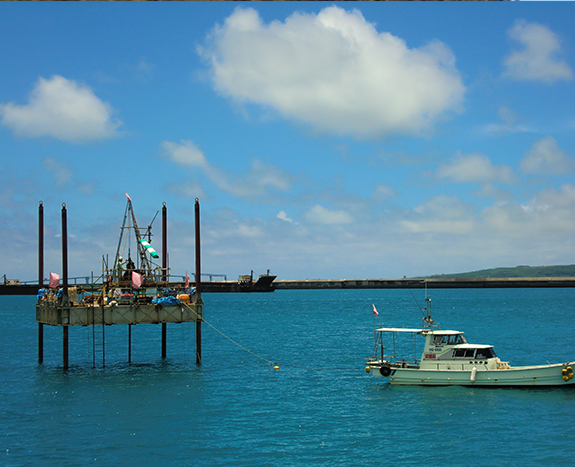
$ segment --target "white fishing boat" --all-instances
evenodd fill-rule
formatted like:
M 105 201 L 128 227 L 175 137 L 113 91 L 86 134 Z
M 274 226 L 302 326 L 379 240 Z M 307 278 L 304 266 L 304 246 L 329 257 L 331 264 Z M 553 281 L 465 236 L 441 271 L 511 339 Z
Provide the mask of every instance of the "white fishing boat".
M 372 357 L 367 360 L 366 371 L 372 375 L 386 377 L 393 385 L 413 385 L 446 386 L 446 385 L 511 387 L 516 386 L 560 386 L 575 385 L 573 374 L 574 362 L 527 366 L 512 366 L 507 362 L 501 361 L 496 355 L 492 345 L 479 345 L 467 343 L 462 331 L 442 330 L 431 317 L 430 308 L 430 299 L 426 298 L 426 313 L 423 319 L 422 328 L 383 328 L 375 329 L 375 345 Z M 410 360 L 396 356 L 396 335 L 406 333 L 414 336 L 415 356 Z M 424 337 L 424 346 L 419 360 L 417 356 L 417 340 Z M 388 351 L 384 345 L 384 335 L 390 337 L 392 347 Z

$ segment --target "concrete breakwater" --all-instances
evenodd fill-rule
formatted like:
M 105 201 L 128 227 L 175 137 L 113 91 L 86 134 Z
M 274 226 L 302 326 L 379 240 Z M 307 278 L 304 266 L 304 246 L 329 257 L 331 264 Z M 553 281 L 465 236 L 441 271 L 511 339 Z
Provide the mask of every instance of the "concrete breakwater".
M 575 277 L 561 277 L 557 278 L 547 277 L 540 278 L 444 278 L 413 278 L 391 279 L 337 279 L 333 280 L 323 279 L 288 280 L 276 280 L 274 284 L 276 289 L 366 289 L 395 289 L 444 288 L 516 288 L 539 287 L 575 287 Z
M 427 287 L 431 289 L 449 288 L 546 288 L 575 287 L 575 277 L 543 277 L 539 278 L 413 278 L 391 279 L 331 279 L 275 280 L 258 287 L 253 286 L 247 287 L 237 281 L 212 281 L 202 282 L 202 292 L 270 292 L 274 290 L 321 289 L 419 289 Z M 39 286 L 33 284 L 25 285 L 0 285 L 0 295 L 36 295 Z M 170 283 L 171 287 L 183 287 L 183 283 Z

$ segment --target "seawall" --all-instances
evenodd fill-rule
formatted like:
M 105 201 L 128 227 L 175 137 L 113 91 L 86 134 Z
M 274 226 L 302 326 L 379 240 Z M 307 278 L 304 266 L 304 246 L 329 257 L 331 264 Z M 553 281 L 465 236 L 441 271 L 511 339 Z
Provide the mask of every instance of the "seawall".
M 516 288 L 539 287 L 575 287 L 575 277 L 562 277 L 556 278 L 545 277 L 541 278 L 476 278 L 470 279 L 448 278 L 437 278 L 415 279 L 411 278 L 395 279 L 341 279 L 331 280 L 317 279 L 295 280 L 276 280 L 274 284 L 277 290 L 286 289 L 404 289 L 433 288 Z
M 540 278 L 475 278 L 471 279 L 451 278 L 435 278 L 369 279 L 314 279 L 296 280 L 275 280 L 265 287 L 257 288 L 255 283 L 250 287 L 241 286 L 237 281 L 212 281 L 202 282 L 202 292 L 270 292 L 274 290 L 319 289 L 420 289 L 426 287 L 432 289 L 449 288 L 548 288 L 575 287 L 575 277 L 544 277 Z M 0 295 L 36 295 L 39 286 L 33 284 L 19 285 L 0 285 Z M 173 287 L 179 285 L 183 287 L 183 283 L 173 283 Z

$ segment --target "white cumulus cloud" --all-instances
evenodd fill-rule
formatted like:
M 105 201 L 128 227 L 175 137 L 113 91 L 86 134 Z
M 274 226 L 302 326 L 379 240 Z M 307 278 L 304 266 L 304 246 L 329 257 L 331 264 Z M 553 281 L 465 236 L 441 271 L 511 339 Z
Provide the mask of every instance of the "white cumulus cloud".
M 514 179 L 512 168 L 504 165 L 499 166 L 493 165 L 488 157 L 483 154 L 473 154 L 459 155 L 451 162 L 440 167 L 437 171 L 438 178 L 447 178 L 459 183 L 490 183 L 497 182 L 509 184 L 513 183 Z
M 440 195 L 428 200 L 422 205 L 415 208 L 412 212 L 408 213 L 404 219 L 399 221 L 399 224 L 405 232 L 416 233 L 426 233 L 469 234 L 474 230 L 475 222 L 473 215 L 470 208 L 455 197 Z
M 375 189 L 372 195 L 374 199 L 379 201 L 388 199 L 396 196 L 396 193 L 393 187 L 383 184 L 378 184 Z
M 12 103 L 0 104 L 0 115 L 2 119 L 2 124 L 6 126 L 19 136 L 34 137 L 48 136 L 65 141 L 77 143 L 85 141 L 102 139 L 112 137 L 118 134 L 117 130 L 122 122 L 112 120 L 113 110 L 111 106 L 97 97 L 90 87 L 76 83 L 61 76 L 56 75 L 49 79 L 40 78 L 30 95 L 28 104 L 20 105 Z
M 189 140 L 183 140 L 179 143 L 168 141 L 164 141 L 161 143 L 161 147 L 165 155 L 179 165 L 190 167 L 208 167 L 209 164 L 203 153 L 193 141 Z
M 535 142 L 532 148 L 527 152 L 520 165 L 522 171 L 529 174 L 550 175 L 559 175 L 571 172 L 575 167 L 575 161 L 564 153 L 560 148 L 554 138 L 549 136 Z
M 501 205 L 495 205 L 485 210 L 483 217 L 488 228 L 502 232 L 512 232 L 516 238 L 519 231 L 525 239 L 525 250 L 535 253 L 544 245 L 546 249 L 557 250 L 564 258 L 566 247 L 570 241 L 571 234 L 575 228 L 575 186 L 571 184 L 564 184 L 558 189 L 547 189 L 537 194 L 527 203 L 523 205 L 512 203 Z M 533 247 L 529 248 L 526 243 L 533 243 Z M 542 238 L 546 238 L 546 242 L 542 242 Z
M 498 115 L 502 122 L 488 125 L 484 128 L 487 133 L 492 133 L 501 134 L 530 132 L 531 130 L 523 124 L 517 122 L 518 118 L 514 111 L 506 106 L 501 106 L 498 111 Z
M 309 125 L 316 130 L 362 137 L 372 137 L 392 133 L 414 134 L 430 129 L 438 118 L 451 111 L 460 111 L 465 90 L 451 50 L 437 40 L 418 48 L 411 48 L 400 38 L 386 32 L 380 32 L 356 10 L 350 12 L 332 5 L 317 14 L 294 13 L 283 22 L 277 20 L 265 25 L 258 13 L 250 8 L 238 8 L 220 26 L 216 26 L 199 52 L 209 63 L 216 89 L 236 101 L 259 104 L 275 109 L 286 118 Z
M 234 174 L 221 169 L 211 164 L 206 157 L 201 149 L 191 140 L 183 140 L 178 143 L 170 141 L 163 141 L 160 146 L 162 154 L 184 168 L 197 168 L 214 184 L 223 191 L 242 198 L 258 198 L 265 199 L 265 195 L 276 192 L 285 192 L 290 189 L 293 177 L 274 165 L 264 164 L 257 160 L 253 161 L 251 166 L 246 174 Z
M 57 186 L 62 187 L 68 184 L 72 180 L 73 176 L 72 172 L 65 163 L 57 161 L 52 158 L 48 157 L 43 160 L 43 166 L 47 171 L 53 175 L 55 182 Z
M 505 75 L 518 80 L 539 80 L 550 83 L 559 80 L 572 80 L 572 70 L 568 63 L 560 57 L 561 47 L 560 41 L 556 34 L 544 26 L 536 23 L 529 23 L 523 20 L 518 20 L 508 32 L 511 39 L 517 42 L 523 47 L 519 50 L 515 50 L 503 60 L 506 67 Z
M 353 223 L 353 216 L 342 210 L 330 210 L 320 205 L 314 205 L 305 215 L 307 220 L 312 223 L 327 225 L 344 225 Z
M 286 212 L 282 210 L 277 214 L 277 218 L 290 223 L 293 223 L 293 220 L 287 216 Z

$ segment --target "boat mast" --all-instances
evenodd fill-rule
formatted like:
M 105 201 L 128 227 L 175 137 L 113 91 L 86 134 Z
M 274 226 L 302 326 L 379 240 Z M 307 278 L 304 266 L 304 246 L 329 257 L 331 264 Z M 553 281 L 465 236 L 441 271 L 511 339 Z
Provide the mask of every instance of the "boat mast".
M 441 329 L 438 322 L 434 321 L 431 315 L 431 298 L 426 295 L 425 300 L 425 304 L 424 311 L 425 309 L 425 314 L 423 318 L 423 324 L 422 329 L 432 331 L 434 327 Z

